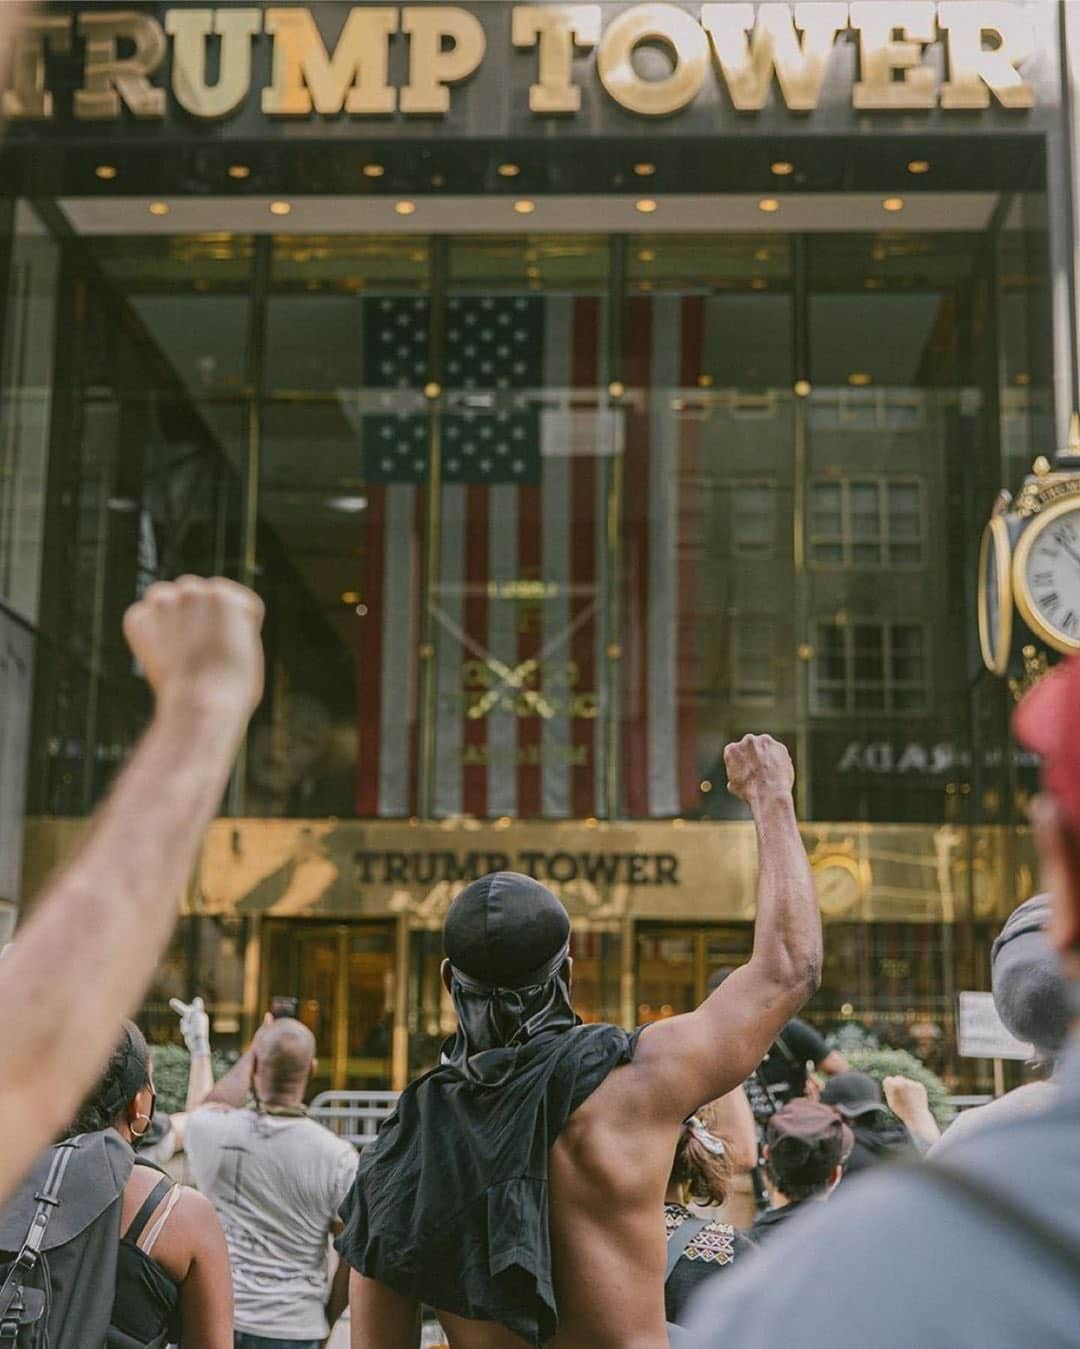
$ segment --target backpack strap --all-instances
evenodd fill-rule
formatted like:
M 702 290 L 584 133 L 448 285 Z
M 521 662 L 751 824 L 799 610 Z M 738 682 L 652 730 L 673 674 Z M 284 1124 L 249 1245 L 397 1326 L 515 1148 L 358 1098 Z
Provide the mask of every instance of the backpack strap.
M 687 1217 L 670 1235 L 667 1240 L 667 1260 L 664 1277 L 665 1286 L 672 1274 L 679 1260 L 695 1237 L 708 1225 L 707 1221 L 699 1218 Z
M 146 1226 L 166 1195 L 175 1187 L 173 1182 L 167 1177 L 160 1180 L 151 1190 L 123 1235 L 122 1240 L 137 1245 Z
M 1080 1243 L 995 1186 L 952 1166 L 935 1161 L 927 1164 L 912 1163 L 907 1169 L 911 1173 L 919 1175 L 941 1190 L 948 1190 L 1010 1226 L 1043 1252 L 1051 1257 L 1076 1280 L 1080 1279 Z
M 34 1196 L 37 1206 L 25 1239 L 0 1289 L 0 1346 L 15 1343 L 19 1334 L 23 1287 L 26 1277 L 37 1267 L 43 1242 L 52 1214 L 60 1202 L 60 1188 L 70 1161 L 81 1140 L 80 1135 L 55 1146 L 43 1189 Z

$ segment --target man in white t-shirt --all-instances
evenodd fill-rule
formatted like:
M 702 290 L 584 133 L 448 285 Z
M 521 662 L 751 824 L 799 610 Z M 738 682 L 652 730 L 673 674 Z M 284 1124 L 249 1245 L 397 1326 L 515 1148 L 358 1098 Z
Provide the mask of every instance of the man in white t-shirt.
M 315 1061 L 315 1038 L 301 1022 L 286 1017 L 263 1026 L 246 1052 L 187 1121 L 186 1149 L 194 1180 L 216 1210 L 228 1242 L 234 1287 L 236 1349 L 319 1349 L 348 1300 L 348 1269 L 340 1264 L 333 1280 L 328 1278 L 328 1239 L 340 1228 L 339 1207 L 352 1186 L 358 1163 L 356 1149 L 307 1117 L 303 1099 Z M 257 1106 L 249 1110 L 244 1103 L 253 1092 Z

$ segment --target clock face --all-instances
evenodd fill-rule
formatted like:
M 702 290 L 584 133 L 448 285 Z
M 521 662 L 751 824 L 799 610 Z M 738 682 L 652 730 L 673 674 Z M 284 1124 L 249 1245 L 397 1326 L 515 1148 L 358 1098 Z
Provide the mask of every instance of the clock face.
M 1034 632 L 1059 651 L 1080 650 L 1080 501 L 1059 502 L 1031 525 L 1017 554 L 1017 599 L 1024 617 Z

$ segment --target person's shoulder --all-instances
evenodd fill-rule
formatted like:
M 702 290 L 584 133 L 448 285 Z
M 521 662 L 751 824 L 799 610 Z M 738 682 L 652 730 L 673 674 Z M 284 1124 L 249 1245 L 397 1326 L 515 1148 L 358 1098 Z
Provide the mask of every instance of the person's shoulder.
M 327 1164 L 332 1166 L 356 1161 L 359 1157 L 355 1146 L 346 1139 L 335 1134 L 323 1124 L 311 1118 L 306 1118 L 296 1122 L 298 1130 L 302 1136 L 306 1148 L 314 1149 Z

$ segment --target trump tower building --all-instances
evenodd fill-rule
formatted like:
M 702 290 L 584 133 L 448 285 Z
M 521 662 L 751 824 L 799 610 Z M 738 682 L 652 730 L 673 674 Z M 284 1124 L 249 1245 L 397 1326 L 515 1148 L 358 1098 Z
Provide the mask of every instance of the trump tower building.
M 1072 86 L 1078 6 L 1032 0 L 811 3 L 102 4 L 42 3 L 7 56 L 0 210 L 0 891 L 6 927 L 74 841 L 149 717 L 149 694 L 121 638 L 121 614 L 156 579 L 217 572 L 253 586 L 267 601 L 267 692 L 183 903 L 183 917 L 146 1011 L 152 1032 L 171 1029 L 168 996 L 202 992 L 222 1043 L 239 1042 L 274 994 L 294 995 L 319 1041 L 320 1087 L 393 1088 L 432 1062 L 449 1013 L 438 976 L 442 914 L 463 881 L 508 866 L 551 884 L 575 918 L 576 996 L 583 1016 L 633 1025 L 687 1009 L 703 996 L 710 971 L 747 957 L 754 909 L 754 840 L 746 810 L 724 790 L 723 747 L 748 731 L 769 731 L 793 752 L 800 817 L 827 928 L 824 985 L 807 1012 L 823 1030 L 853 1020 L 920 1054 L 953 1084 L 985 1083 L 988 1066 L 955 1056 L 955 992 L 987 987 L 989 943 L 1003 916 L 1037 886 L 1025 811 L 1036 773 L 1009 740 L 1010 682 L 985 667 L 977 611 L 1012 599 L 979 571 L 980 540 L 997 494 L 1066 447 L 1076 396 Z

